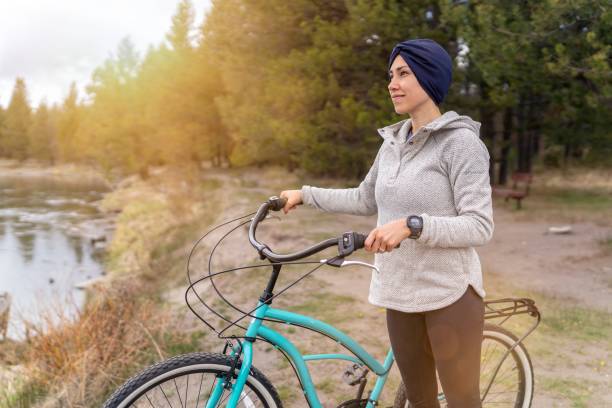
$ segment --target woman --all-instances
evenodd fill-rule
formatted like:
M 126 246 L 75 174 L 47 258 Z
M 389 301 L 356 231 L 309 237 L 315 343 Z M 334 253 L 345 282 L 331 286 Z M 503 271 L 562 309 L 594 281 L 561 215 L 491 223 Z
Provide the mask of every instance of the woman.
M 452 76 L 452 61 L 444 49 L 433 40 L 417 39 L 396 44 L 389 59 L 389 92 L 397 114 L 409 114 L 409 118 L 377 130 L 383 141 L 371 169 L 359 187 L 346 189 L 327 189 L 305 186 L 300 190 L 282 191 L 281 196 L 286 198 L 285 214 L 302 202 L 324 211 L 364 215 L 378 214 L 377 228 L 370 232 L 365 244 L 366 250 L 373 252 L 380 273 L 373 272 L 369 296 L 370 303 L 385 308 L 390 339 L 411 407 L 438 407 L 436 369 L 450 408 L 480 407 L 479 394 L 480 353 L 483 328 L 483 286 L 480 262 L 474 247 L 486 244 L 493 234 L 491 191 L 489 180 L 489 154 L 479 137 L 479 123 L 451 111 L 441 114 L 439 106 L 448 92 Z

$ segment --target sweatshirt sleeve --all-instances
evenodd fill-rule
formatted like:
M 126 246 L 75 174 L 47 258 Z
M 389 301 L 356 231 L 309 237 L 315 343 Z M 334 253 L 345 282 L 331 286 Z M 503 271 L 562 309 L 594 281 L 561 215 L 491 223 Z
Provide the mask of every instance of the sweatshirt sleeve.
M 309 205 L 323 211 L 328 212 L 343 213 L 357 215 L 372 215 L 377 213 L 377 206 L 375 198 L 375 185 L 378 173 L 378 165 L 381 148 L 378 153 L 372 166 L 364 179 L 357 188 L 337 189 L 320 188 L 306 185 L 302 187 L 302 196 L 304 204 Z
M 432 247 L 464 247 L 481 246 L 485 244 L 491 239 L 494 228 L 489 170 L 489 154 L 486 147 L 476 134 L 472 132 L 467 133 L 463 132 L 442 145 L 442 164 L 446 166 L 454 198 L 454 203 L 458 216 L 435 216 L 425 213 L 421 215 L 423 219 L 423 231 L 417 241 Z

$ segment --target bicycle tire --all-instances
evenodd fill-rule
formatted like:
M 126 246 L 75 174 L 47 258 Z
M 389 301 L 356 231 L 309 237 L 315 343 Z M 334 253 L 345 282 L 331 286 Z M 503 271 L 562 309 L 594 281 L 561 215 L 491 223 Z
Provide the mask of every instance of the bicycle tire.
M 528 352 L 522 343 L 519 343 L 511 352 L 504 362 L 504 364 L 508 361 L 516 365 L 517 383 L 516 395 L 514 401 L 509 401 L 507 406 L 515 408 L 530 408 L 533 399 L 534 391 L 534 382 L 533 367 Z M 487 355 L 488 351 L 485 348 L 486 344 L 499 344 L 505 351 L 518 341 L 517 337 L 509 331 L 502 327 L 497 325 L 485 323 L 483 334 L 483 344 L 481 360 L 481 370 L 486 366 Z M 403 384 L 402 382 L 397 390 L 393 408 L 408 408 L 409 405 L 407 400 Z M 500 402 L 491 398 L 487 401 L 488 394 L 482 402 L 483 408 L 492 407 L 503 407 Z M 446 402 L 441 393 L 440 398 L 441 407 L 446 407 Z M 484 386 L 483 381 L 483 372 L 481 371 L 481 394 Z M 482 360 L 483 356 L 486 360 Z
M 234 359 L 226 355 L 214 353 L 203 353 L 197 352 L 174 357 L 156 364 L 145 369 L 140 373 L 129 379 L 109 397 L 103 406 L 105 408 L 122 408 L 144 406 L 156 408 L 174 406 L 170 401 L 179 401 L 178 407 L 194 406 L 202 407 L 205 401 L 205 395 L 200 399 L 201 391 L 211 390 L 220 374 L 226 374 L 231 368 Z M 252 367 L 244 387 L 243 394 L 238 407 L 250 408 L 262 406 L 266 408 L 282 408 L 282 404 L 276 390 L 269 380 L 256 368 Z M 192 378 L 195 382 L 201 377 L 197 398 L 193 404 L 195 395 L 189 393 L 189 379 Z M 210 374 L 207 379 L 212 379 L 211 386 L 203 387 L 203 379 L 206 374 Z M 225 391 L 220 402 L 225 402 L 230 393 Z M 241 364 L 237 364 L 234 377 L 235 379 Z M 176 390 L 176 394 L 168 395 Z M 262 404 L 254 403 L 254 399 Z

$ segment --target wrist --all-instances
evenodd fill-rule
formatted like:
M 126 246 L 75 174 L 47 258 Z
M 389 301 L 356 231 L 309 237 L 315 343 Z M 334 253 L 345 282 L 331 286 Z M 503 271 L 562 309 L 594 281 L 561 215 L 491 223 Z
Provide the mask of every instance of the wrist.
M 400 219 L 398 220 L 397 221 L 398 225 L 401 231 L 402 240 L 406 239 L 407 238 L 411 235 L 411 231 L 406 222 L 406 219 Z

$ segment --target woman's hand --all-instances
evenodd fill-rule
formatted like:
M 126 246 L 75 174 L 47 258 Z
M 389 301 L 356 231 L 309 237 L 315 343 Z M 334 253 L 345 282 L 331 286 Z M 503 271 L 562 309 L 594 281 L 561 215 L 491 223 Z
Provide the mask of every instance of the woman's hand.
M 287 214 L 290 210 L 294 209 L 297 205 L 301 205 L 303 202 L 301 190 L 285 190 L 280 193 L 280 198 L 287 198 L 287 202 L 283 208 L 284 213 Z
M 365 241 L 364 246 L 365 249 L 370 252 L 389 252 L 398 247 L 401 241 L 409 237 L 411 233 L 410 229 L 407 227 L 405 219 L 399 219 L 383 225 L 371 231 Z

